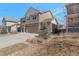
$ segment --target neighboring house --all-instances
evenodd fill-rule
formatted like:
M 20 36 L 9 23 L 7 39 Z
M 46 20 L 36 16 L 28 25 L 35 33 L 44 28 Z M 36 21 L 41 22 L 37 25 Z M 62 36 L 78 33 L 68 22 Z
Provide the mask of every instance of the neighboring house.
M 67 14 L 66 27 L 66 31 L 69 33 L 79 33 L 79 3 L 74 3 L 70 4 L 67 4 L 66 6 L 67 10 Z
M 38 10 L 32 7 L 30 7 L 27 12 L 24 16 L 25 17 L 21 18 L 21 28 L 22 32 L 36 33 L 38 33 L 43 23 L 47 24 L 48 28 L 49 28 L 49 32 L 52 32 L 52 29 L 55 29 L 51 27 L 53 26 L 51 25 L 57 26 L 57 23 L 52 14 L 50 10 L 46 12 L 41 12 Z
M 17 20 L 9 18 L 4 17 L 2 21 L 3 25 L 3 26 L 7 26 L 7 27 L 6 31 L 9 32 L 17 32 L 17 28 L 19 25 Z

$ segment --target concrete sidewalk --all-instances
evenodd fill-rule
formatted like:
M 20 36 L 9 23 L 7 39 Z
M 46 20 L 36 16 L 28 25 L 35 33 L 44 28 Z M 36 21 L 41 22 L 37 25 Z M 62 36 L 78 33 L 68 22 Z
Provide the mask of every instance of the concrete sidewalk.
M 14 44 L 21 43 L 27 40 L 27 39 L 31 39 L 32 38 L 36 35 L 38 34 L 25 33 L 19 33 L 17 34 L 8 36 L 2 37 L 0 37 L 0 48 L 2 48 L 10 46 Z

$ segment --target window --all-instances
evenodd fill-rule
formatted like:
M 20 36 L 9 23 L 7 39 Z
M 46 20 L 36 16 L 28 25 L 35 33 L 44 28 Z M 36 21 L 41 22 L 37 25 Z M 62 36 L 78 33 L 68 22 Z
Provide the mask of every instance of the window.
M 68 9 L 67 13 L 68 11 L 68 14 L 73 14 L 73 8 L 72 7 L 68 7 L 67 11 Z
M 36 15 L 33 15 L 31 16 L 32 20 L 36 20 Z
M 79 27 L 79 22 L 72 23 L 74 24 L 74 27 Z
M 79 22 L 79 17 L 78 17 L 74 19 L 74 22 Z
M 21 18 L 21 22 L 25 22 L 25 19 L 23 18 Z
M 25 22 L 25 20 L 22 20 L 22 22 Z
M 30 20 L 30 17 L 25 18 L 28 20 Z
M 73 28 L 68 28 L 68 32 L 79 32 L 79 28 L 77 27 L 71 27 Z
M 73 6 L 73 9 L 74 13 L 79 13 L 79 5 L 75 5 L 77 6 Z
M 11 31 L 11 27 L 9 25 L 8 30 L 10 33 Z
M 50 23 L 51 22 L 47 22 L 48 26 Z

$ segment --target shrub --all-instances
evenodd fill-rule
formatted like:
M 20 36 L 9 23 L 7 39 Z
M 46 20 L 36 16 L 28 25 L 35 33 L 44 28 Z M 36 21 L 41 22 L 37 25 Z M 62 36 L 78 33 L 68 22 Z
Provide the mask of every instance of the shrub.
M 45 39 L 47 39 L 49 37 L 50 31 L 49 33 L 49 29 L 47 25 L 48 24 L 43 24 L 40 29 L 39 34 L 39 36 Z
M 7 34 L 7 31 L 6 30 L 2 30 L 1 33 L 2 34 Z
M 38 44 L 43 43 L 41 42 L 43 41 L 38 38 L 35 38 L 31 39 L 27 39 L 26 42 L 29 42 L 33 44 Z

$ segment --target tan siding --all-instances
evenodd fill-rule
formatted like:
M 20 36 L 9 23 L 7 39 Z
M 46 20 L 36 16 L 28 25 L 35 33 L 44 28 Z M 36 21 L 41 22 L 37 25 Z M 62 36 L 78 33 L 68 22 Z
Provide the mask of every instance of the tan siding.
M 51 21 L 52 20 L 52 16 L 50 12 L 45 12 L 47 13 L 39 14 L 39 22 L 46 21 Z
M 11 27 L 11 32 L 17 32 L 17 29 L 16 25 Z

